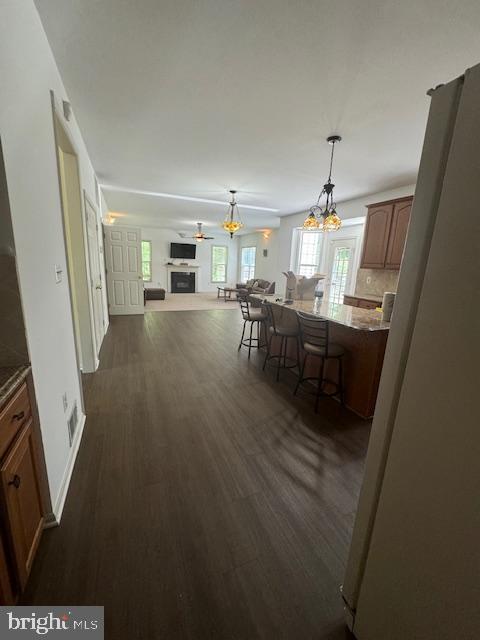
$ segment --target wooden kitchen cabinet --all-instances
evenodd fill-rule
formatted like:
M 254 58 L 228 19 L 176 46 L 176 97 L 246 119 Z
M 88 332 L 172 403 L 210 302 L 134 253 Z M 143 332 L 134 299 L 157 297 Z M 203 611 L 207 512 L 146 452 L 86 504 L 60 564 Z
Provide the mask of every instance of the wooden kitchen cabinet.
M 361 268 L 384 268 L 393 211 L 393 203 L 388 203 L 369 207 L 367 216 L 361 264 Z
M 23 428 L 11 450 L 3 462 L 0 471 L 4 498 L 9 522 L 10 534 L 15 564 L 21 588 L 24 588 L 29 575 L 33 560 L 41 535 L 44 521 L 33 439 L 32 424 L 30 420 Z
M 361 263 L 360 268 L 381 269 L 399 269 L 405 244 L 413 196 L 405 198 L 369 205 L 367 215 Z
M 8 383 L 3 385 L 0 408 L 0 605 L 15 604 L 25 587 L 42 533 L 45 519 L 51 512 L 51 508 L 38 413 L 31 374 L 25 367 L 19 367 L 18 371 L 11 372 L 8 368 L 8 376 L 12 375 L 11 392 L 8 391 Z
M 390 269 L 399 269 L 401 264 L 405 244 L 406 240 L 412 205 L 412 200 L 395 203 L 394 205 L 385 263 L 385 268 Z

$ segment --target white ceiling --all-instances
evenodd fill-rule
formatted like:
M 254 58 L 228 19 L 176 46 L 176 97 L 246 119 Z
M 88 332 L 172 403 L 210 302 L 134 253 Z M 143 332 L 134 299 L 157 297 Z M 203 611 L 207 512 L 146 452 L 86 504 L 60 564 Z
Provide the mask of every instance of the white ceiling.
M 334 176 L 338 201 L 407 184 L 415 181 L 429 104 L 425 91 L 462 73 L 480 60 L 480 2 L 476 0 L 369 0 L 101 0 L 35 0 L 100 182 L 140 191 L 159 192 L 227 201 L 227 189 L 238 188 L 238 202 L 278 209 L 278 214 L 241 209 L 247 228 L 277 227 L 278 216 L 307 209 L 315 200 L 326 177 L 330 148 L 324 140 L 332 132 L 344 137 L 336 149 Z M 201 220 L 210 229 L 222 221 L 227 207 L 110 190 L 105 193 L 110 210 L 128 213 L 125 222 L 188 229 Z

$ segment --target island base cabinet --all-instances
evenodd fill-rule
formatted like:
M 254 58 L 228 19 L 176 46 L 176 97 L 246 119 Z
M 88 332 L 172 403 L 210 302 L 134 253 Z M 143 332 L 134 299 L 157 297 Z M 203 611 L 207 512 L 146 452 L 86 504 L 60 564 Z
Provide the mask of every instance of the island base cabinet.
M 42 512 L 42 506 L 33 438 L 32 423 L 31 419 L 23 428 L 7 456 L 3 461 L 0 470 L 4 504 L 9 522 L 11 543 L 16 570 L 21 590 L 25 587 L 42 531 L 44 520 Z

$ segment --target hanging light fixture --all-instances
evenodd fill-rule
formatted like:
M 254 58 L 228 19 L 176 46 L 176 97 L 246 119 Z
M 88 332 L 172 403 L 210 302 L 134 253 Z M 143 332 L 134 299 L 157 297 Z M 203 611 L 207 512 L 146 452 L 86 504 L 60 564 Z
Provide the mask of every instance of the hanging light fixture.
M 241 221 L 237 203 L 235 199 L 236 190 L 230 190 L 231 198 L 229 205 L 229 209 L 222 225 L 223 229 L 229 233 L 232 239 L 234 233 L 238 231 L 243 227 L 243 223 Z M 235 211 L 236 209 L 237 219 L 235 219 Z
M 341 141 L 341 137 L 337 135 L 332 135 L 327 138 L 327 142 L 332 145 L 329 174 L 327 181 L 324 185 L 315 205 L 310 210 L 308 215 L 303 224 L 303 229 L 310 230 L 314 229 L 322 231 L 331 231 L 338 230 L 341 226 L 342 222 L 336 211 L 336 204 L 333 199 L 333 190 L 335 185 L 331 182 L 331 178 L 333 162 L 334 148 L 335 144 Z M 326 202 L 324 208 L 321 207 L 320 202 L 324 194 L 326 197 Z

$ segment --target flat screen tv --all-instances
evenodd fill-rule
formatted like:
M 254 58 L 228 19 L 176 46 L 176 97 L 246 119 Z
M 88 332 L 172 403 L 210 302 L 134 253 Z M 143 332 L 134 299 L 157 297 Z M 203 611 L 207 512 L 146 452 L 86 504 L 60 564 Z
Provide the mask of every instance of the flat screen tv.
M 171 243 L 170 248 L 170 257 L 174 258 L 195 259 L 196 255 L 196 244 L 175 243 Z

